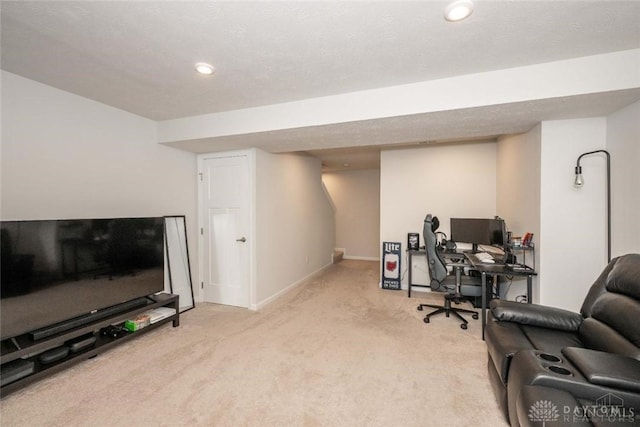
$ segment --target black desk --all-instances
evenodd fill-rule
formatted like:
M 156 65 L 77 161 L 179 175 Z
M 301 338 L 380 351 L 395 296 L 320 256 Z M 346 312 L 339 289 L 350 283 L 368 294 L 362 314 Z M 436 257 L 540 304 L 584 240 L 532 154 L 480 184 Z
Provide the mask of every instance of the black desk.
M 486 297 L 487 273 L 496 276 L 502 275 L 505 276 L 518 276 L 527 278 L 527 303 L 531 304 L 532 288 L 532 277 L 538 274 L 533 269 L 524 271 L 519 271 L 508 269 L 503 263 L 482 263 L 473 253 L 465 253 L 465 256 L 474 269 L 480 272 L 482 277 L 482 337 L 484 341 L 484 333 L 486 325 L 486 314 L 487 302 Z

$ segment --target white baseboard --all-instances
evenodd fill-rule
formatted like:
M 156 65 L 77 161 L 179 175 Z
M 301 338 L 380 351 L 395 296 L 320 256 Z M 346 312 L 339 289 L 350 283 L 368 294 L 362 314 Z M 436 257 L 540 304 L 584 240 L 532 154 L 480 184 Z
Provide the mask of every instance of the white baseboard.
M 256 304 L 253 304 L 248 308 L 255 311 L 263 308 L 274 301 L 308 280 L 320 274 L 325 270 L 333 265 L 331 262 L 326 265 L 295 282 L 278 292 L 262 301 Z
M 413 293 L 417 292 L 430 293 L 432 292 L 430 288 L 424 287 L 419 287 L 415 285 L 414 285 L 411 292 Z M 400 290 L 404 291 L 408 291 L 408 285 L 406 284 L 401 284 L 401 286 Z M 382 282 L 379 282 L 378 285 L 381 290 L 382 288 Z
M 334 248 L 335 252 L 336 251 L 342 252 L 343 255 L 342 259 L 356 260 L 371 261 L 380 261 L 380 257 L 373 257 L 361 256 L 347 255 L 347 251 L 346 248 Z
M 343 256 L 343 259 L 355 260 L 372 261 L 380 261 L 380 258 L 378 257 L 372 257 L 352 256 L 345 256 L 347 255 Z

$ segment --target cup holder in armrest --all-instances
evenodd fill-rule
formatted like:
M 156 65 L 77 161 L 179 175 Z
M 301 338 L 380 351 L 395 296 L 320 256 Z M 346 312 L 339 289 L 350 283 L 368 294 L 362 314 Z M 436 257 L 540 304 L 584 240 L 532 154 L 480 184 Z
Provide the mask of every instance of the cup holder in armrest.
M 557 363 L 561 362 L 561 359 L 557 356 L 547 353 L 539 353 L 538 356 L 541 359 L 545 361 Z
M 547 367 L 548 370 L 554 373 L 562 375 L 570 376 L 573 374 L 569 370 L 563 367 L 552 365 Z

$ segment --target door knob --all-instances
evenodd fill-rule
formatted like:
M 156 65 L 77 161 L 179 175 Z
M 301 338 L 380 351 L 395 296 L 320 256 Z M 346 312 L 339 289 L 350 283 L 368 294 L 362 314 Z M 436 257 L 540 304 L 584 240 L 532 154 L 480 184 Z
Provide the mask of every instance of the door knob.
M 242 243 L 246 242 L 246 238 L 244 237 L 243 237 L 239 239 L 236 239 L 237 242 L 244 242 Z

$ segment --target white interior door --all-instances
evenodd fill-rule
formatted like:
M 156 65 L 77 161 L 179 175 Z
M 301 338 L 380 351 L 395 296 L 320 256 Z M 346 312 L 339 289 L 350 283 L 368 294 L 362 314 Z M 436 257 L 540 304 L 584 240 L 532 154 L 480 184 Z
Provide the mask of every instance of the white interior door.
M 247 154 L 238 156 L 204 158 L 201 164 L 202 182 L 202 217 L 203 281 L 203 301 L 249 308 L 250 300 L 250 222 L 251 196 L 249 158 Z

